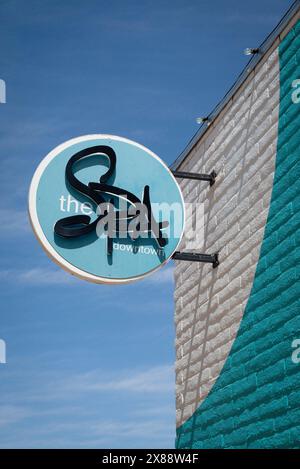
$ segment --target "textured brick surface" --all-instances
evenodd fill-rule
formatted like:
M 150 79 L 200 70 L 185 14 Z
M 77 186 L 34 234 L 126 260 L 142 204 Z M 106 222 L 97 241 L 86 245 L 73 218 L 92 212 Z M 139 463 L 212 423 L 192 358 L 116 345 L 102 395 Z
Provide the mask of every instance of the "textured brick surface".
M 176 355 L 177 446 L 186 448 L 233 447 L 300 447 L 297 428 L 300 424 L 300 367 L 291 362 L 291 342 L 299 334 L 299 244 L 300 168 L 299 157 L 300 127 L 299 108 L 291 101 L 291 82 L 300 76 L 300 23 L 298 22 L 279 45 L 280 65 L 276 46 L 268 53 L 180 166 L 180 170 L 206 172 L 217 170 L 218 179 L 213 187 L 195 181 L 183 180 L 181 186 L 186 200 L 205 203 L 205 236 L 203 252 L 220 252 L 220 265 L 216 270 L 207 264 L 177 262 L 175 272 L 176 289 L 175 293 Z M 279 91 L 280 95 L 280 114 L 278 125 Z

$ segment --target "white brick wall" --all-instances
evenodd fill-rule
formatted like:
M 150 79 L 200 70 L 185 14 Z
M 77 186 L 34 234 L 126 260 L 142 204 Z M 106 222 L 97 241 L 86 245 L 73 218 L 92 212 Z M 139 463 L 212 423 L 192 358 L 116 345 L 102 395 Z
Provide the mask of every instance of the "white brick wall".
M 176 354 L 176 398 L 178 426 L 191 416 L 206 396 L 221 371 L 237 332 L 251 288 L 262 242 L 272 189 L 276 151 L 279 95 L 279 67 L 276 43 L 273 48 L 258 65 L 183 162 L 178 169 L 195 172 L 211 172 L 214 168 L 218 175 L 214 187 L 204 182 L 182 179 L 180 183 L 186 202 L 205 203 L 205 228 L 204 245 L 199 252 L 211 253 L 220 251 L 220 266 L 213 270 L 210 264 L 205 264 L 176 261 L 175 276 L 176 288 L 175 292 Z M 179 249 L 185 250 L 184 241 Z

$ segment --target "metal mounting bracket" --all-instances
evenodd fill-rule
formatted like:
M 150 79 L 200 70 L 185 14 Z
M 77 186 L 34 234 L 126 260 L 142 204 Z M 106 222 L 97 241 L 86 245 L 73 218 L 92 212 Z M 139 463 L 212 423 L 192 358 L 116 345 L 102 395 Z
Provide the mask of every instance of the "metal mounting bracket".
M 207 254 L 193 253 L 176 251 L 173 255 L 171 259 L 178 260 L 197 262 L 212 263 L 214 269 L 215 268 L 219 265 L 219 262 L 218 253 L 212 254 L 213 255 Z
M 217 174 L 214 170 L 209 174 L 203 174 L 186 172 L 178 171 L 172 171 L 173 174 L 175 178 L 179 178 L 190 179 L 208 181 L 210 182 L 210 186 L 214 185 L 216 178 Z
M 212 255 L 208 254 L 195 253 L 185 252 L 181 252 L 177 251 L 173 254 L 172 259 L 177 260 L 189 261 L 194 262 L 198 262 L 211 263 L 215 269 L 219 264 L 218 252 Z M 214 170 L 209 174 L 203 174 L 186 172 L 178 171 L 172 171 L 175 178 L 181 178 L 199 180 L 209 181 L 211 187 L 215 182 L 217 174 Z

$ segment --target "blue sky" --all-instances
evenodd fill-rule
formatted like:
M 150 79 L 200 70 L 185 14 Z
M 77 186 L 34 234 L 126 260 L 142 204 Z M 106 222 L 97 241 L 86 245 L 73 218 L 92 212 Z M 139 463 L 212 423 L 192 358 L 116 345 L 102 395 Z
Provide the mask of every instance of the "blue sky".
M 181 0 L 127 1 L 77 0 L 0 0 L 1 30 L 0 77 L 7 82 L 7 104 L 0 104 L 1 194 L 1 284 L 0 338 L 7 343 L 7 364 L 0 364 L 0 447 L 161 448 L 174 446 L 175 426 L 173 285 L 172 263 L 151 277 L 132 285 L 114 287 L 94 285 L 75 279 L 55 266 L 43 252 L 28 226 L 27 215 L 27 194 L 31 178 L 38 163 L 54 147 L 70 138 L 90 133 L 110 133 L 133 139 L 150 148 L 170 165 L 197 129 L 196 117 L 209 113 L 222 97 L 248 61 L 242 52 L 245 47 L 256 47 L 272 29 L 292 2 L 284 0 L 253 0 L 247 3 L 236 0 Z

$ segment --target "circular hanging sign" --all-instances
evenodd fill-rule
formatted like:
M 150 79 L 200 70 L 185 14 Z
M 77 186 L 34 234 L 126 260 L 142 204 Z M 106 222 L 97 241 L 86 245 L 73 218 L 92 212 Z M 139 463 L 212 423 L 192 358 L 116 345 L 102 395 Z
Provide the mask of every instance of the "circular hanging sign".
M 29 212 L 31 224 L 36 235 L 43 247 L 53 260 L 70 273 L 89 281 L 99 283 L 124 283 L 139 279 L 161 267 L 175 252 L 180 242 L 184 228 L 184 203 L 180 188 L 171 172 L 162 160 L 152 152 L 138 143 L 116 136 L 96 134 L 74 138 L 60 145 L 53 150 L 42 160 L 33 177 L 29 193 Z

